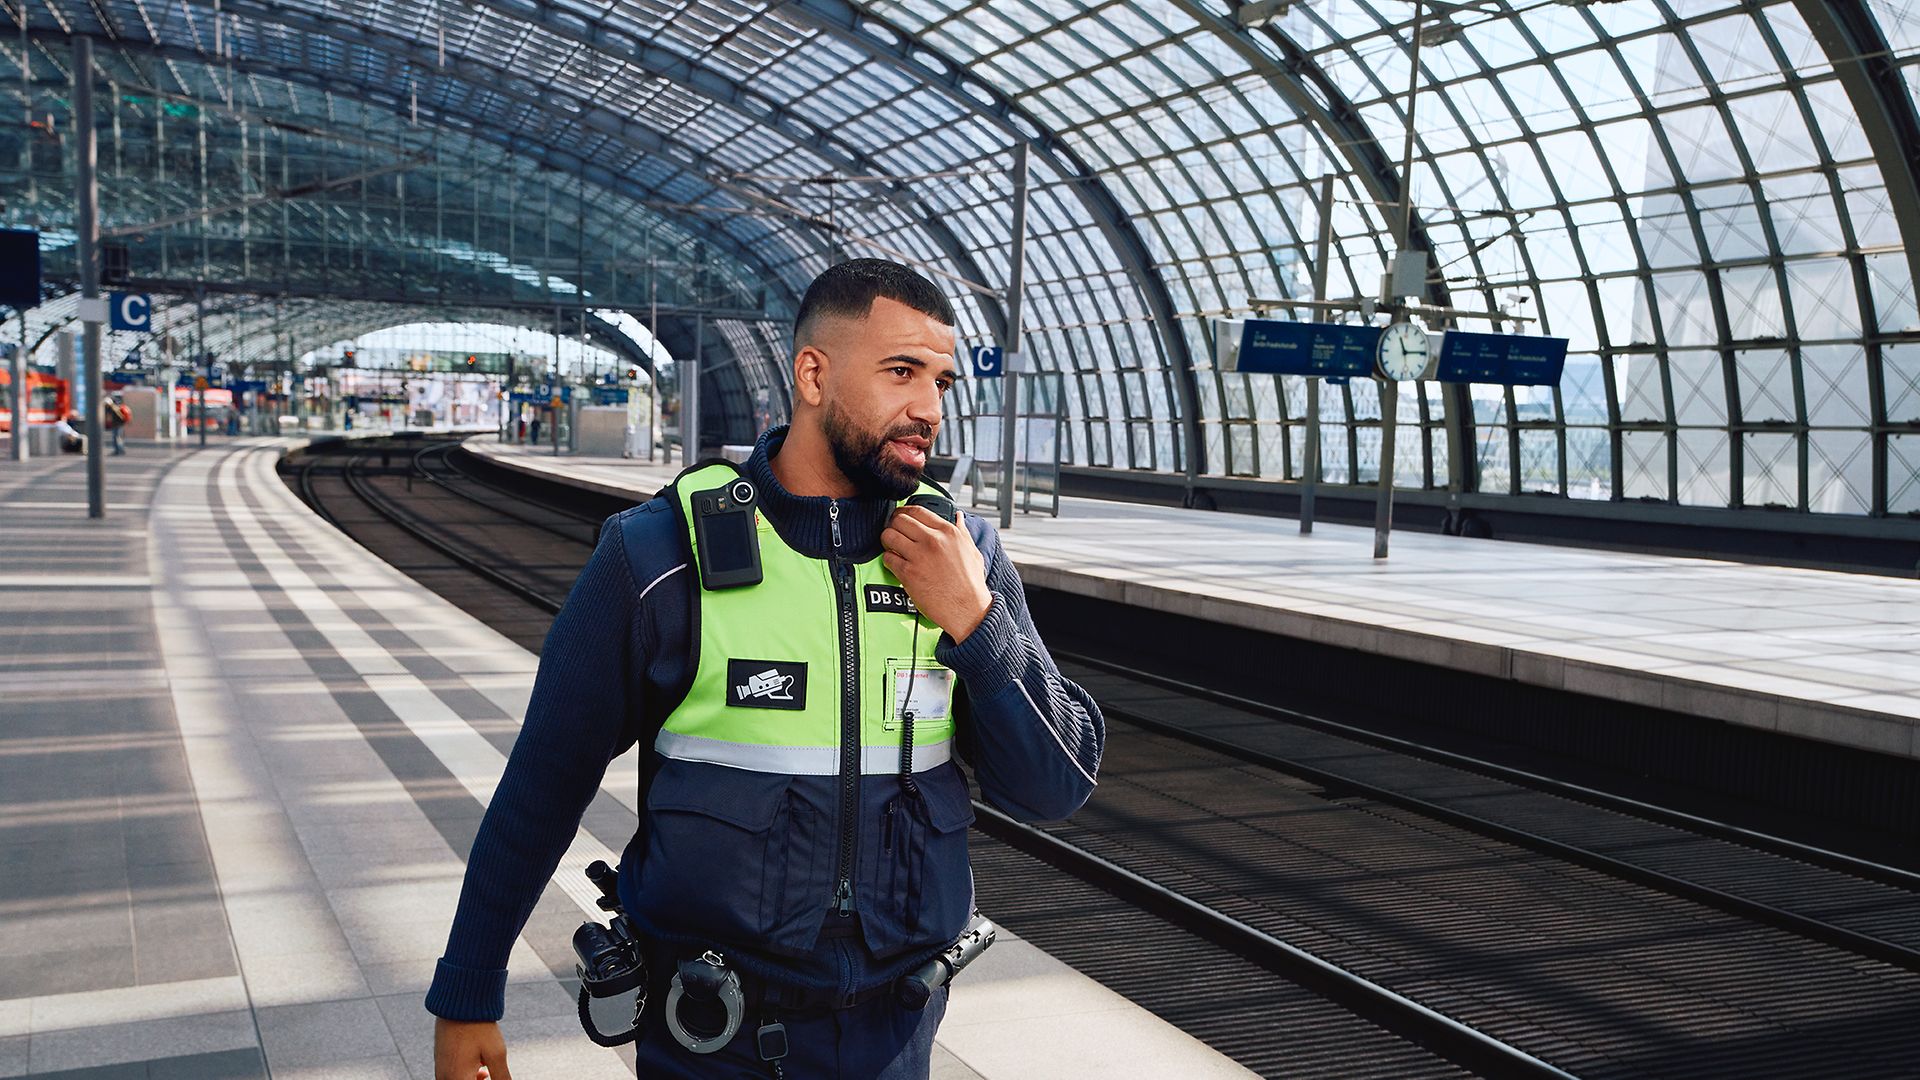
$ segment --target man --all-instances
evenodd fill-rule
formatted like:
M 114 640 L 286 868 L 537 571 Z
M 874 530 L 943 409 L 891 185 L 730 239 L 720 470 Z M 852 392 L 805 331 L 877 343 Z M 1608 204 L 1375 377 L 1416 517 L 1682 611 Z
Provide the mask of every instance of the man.
M 111 438 L 111 454 L 118 456 L 124 455 L 124 430 L 131 418 L 130 408 L 126 405 L 121 394 L 116 393 L 111 395 L 105 405 L 103 420 Z
M 986 799 L 1026 821 L 1066 818 L 1091 795 L 1105 732 L 1096 704 L 1058 671 L 1029 620 L 1020 583 L 991 526 L 969 514 L 952 523 L 923 506 L 900 507 L 917 489 L 956 374 L 953 311 L 931 282 L 897 263 L 859 259 L 830 267 L 808 289 L 796 318 L 791 427 L 765 432 L 745 466 L 697 465 L 658 498 L 612 518 L 548 636 L 525 723 L 476 838 L 451 936 L 426 1002 L 436 1021 L 436 1076 L 510 1078 L 500 1029 L 507 952 L 568 845 L 609 761 L 643 738 L 645 811 L 618 867 L 621 902 L 649 942 L 649 1001 L 637 1056 L 641 1077 L 925 1078 L 945 991 L 917 1012 L 900 1004 L 891 988 L 963 930 L 973 905 L 965 835 L 973 814 L 957 759 L 967 762 Z M 696 1056 L 666 1026 L 666 983 L 683 964 L 711 951 L 740 975 L 749 1016 L 719 1052 Z M 721 588 L 698 549 L 694 500 L 751 483 L 761 575 L 755 585 Z M 777 1023 L 786 1032 L 786 1057 L 767 1061 L 756 1035 Z

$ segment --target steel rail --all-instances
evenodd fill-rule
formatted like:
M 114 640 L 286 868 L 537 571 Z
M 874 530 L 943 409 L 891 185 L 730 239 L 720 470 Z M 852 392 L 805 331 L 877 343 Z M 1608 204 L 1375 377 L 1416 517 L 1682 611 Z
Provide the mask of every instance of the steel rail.
M 1374 1023 L 1485 1077 L 1572 1080 L 1572 1074 L 1387 988 L 1040 829 L 1019 822 L 977 799 L 975 828 L 1066 873 L 1086 881 L 1314 991 Z
M 1323 768 L 1259 750 L 1135 712 L 1127 707 L 1103 704 L 1102 713 L 1144 729 L 1322 785 L 1408 810 L 1434 820 L 1684 899 L 1910 971 L 1920 972 L 1920 951 L 1916 949 L 1622 859 Z

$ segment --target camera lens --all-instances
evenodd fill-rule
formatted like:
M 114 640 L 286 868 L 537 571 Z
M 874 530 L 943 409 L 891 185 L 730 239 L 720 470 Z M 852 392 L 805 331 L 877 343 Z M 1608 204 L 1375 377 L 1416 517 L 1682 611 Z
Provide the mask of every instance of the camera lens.
M 730 492 L 735 501 L 743 504 L 752 500 L 754 496 L 754 489 L 750 482 L 743 480 L 738 480 L 730 487 Z

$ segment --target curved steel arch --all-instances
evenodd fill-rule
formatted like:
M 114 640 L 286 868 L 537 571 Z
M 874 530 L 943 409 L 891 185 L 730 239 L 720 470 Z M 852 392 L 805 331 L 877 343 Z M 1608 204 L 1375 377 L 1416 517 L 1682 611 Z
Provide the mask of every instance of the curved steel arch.
M 723 105 L 815 152 L 849 174 L 883 175 L 883 170 L 859 150 L 799 118 L 783 104 L 714 69 L 674 51 L 651 44 L 599 21 L 573 13 L 563 18 L 548 0 L 513 3 L 502 0 L 463 0 L 468 4 L 624 61 L 645 72 L 719 104 Z M 926 231 L 963 277 L 985 284 L 983 270 L 946 223 L 897 182 L 885 185 L 886 197 Z M 1006 326 L 1005 307 L 1000 301 L 969 290 L 984 319 L 1004 337 Z M 728 185 L 702 178 L 722 191 Z M 700 161 L 707 156 L 687 148 Z M 625 123 L 632 119 L 609 113 Z M 254 7 L 252 0 L 236 0 Z
M 572 339 L 578 324 L 559 326 L 527 309 L 462 308 L 431 304 L 312 300 L 295 312 L 276 315 L 263 314 L 250 326 L 235 327 L 239 313 L 252 303 L 206 313 L 208 342 L 232 349 L 236 361 L 256 364 L 264 356 L 272 363 L 281 359 L 267 350 L 278 347 L 284 332 L 290 345 L 303 353 L 339 341 L 413 322 L 439 321 L 480 323 L 559 333 Z M 652 375 L 652 367 L 638 343 L 616 326 L 589 315 L 587 330 L 589 339 L 626 363 L 641 366 Z M 271 344 L 264 350 L 259 343 L 270 338 Z
M 816 153 L 849 174 L 883 174 L 882 168 L 859 150 L 798 118 L 787 107 L 708 67 L 595 22 L 579 26 L 555 16 L 550 4 L 536 0 L 534 18 L 516 5 L 490 0 L 467 0 L 471 4 L 628 62 L 642 71 L 732 109 Z M 545 85 L 537 96 L 509 88 L 525 79 L 485 58 L 460 51 L 460 62 L 487 69 L 494 81 L 479 85 L 559 118 L 678 162 L 683 157 L 718 170 L 723 167 L 702 151 L 624 115 L 604 108 L 569 90 Z M 431 77 L 473 82 L 458 74 L 450 76 L 434 51 L 396 35 L 318 13 L 262 4 L 252 0 L 189 0 L 203 7 L 216 6 L 229 14 L 350 43 L 419 67 Z M 985 271 L 948 225 L 897 182 L 885 186 L 886 197 L 926 232 L 962 276 L 984 284 Z M 1008 323 L 1003 302 L 970 290 L 968 294 L 993 332 L 1004 339 Z M 790 283 L 762 263 L 768 277 L 780 282 L 794 310 L 799 297 Z M 555 110 L 546 94 L 572 102 L 571 111 Z M 717 190 L 728 191 L 731 186 L 700 175 L 699 179 Z M 733 236 L 722 229 L 707 229 L 709 235 Z M 679 154 L 661 153 L 669 147 L 678 147 Z
M 1896 56 L 1865 0 L 1794 0 L 1794 5 L 1825 54 L 1856 113 L 1882 175 L 1905 248 L 1912 280 L 1920 285 L 1920 116 L 1896 62 Z
M 1136 225 L 1092 168 L 1062 139 L 999 90 L 980 81 L 961 77 L 963 67 L 912 33 L 845 0 L 791 0 L 781 13 L 793 15 L 927 86 L 939 86 L 954 101 L 1045 155 L 1066 178 L 1143 296 L 1155 322 L 1156 334 L 1176 374 L 1175 383 L 1181 403 L 1182 464 L 1189 483 L 1205 469 L 1204 445 L 1199 429 L 1199 396 L 1193 356 L 1179 325 L 1174 302 Z M 912 58 L 915 52 L 934 58 L 945 73 L 937 74 Z M 892 38 L 891 43 L 861 29 L 865 25 L 879 26 Z
M 1347 159 L 1370 196 L 1384 206 L 1400 203 L 1407 181 L 1359 113 L 1336 84 L 1322 72 L 1318 64 L 1284 32 L 1269 24 L 1266 35 L 1283 57 L 1278 63 L 1250 39 L 1251 32 L 1193 0 L 1176 0 L 1181 8 L 1234 50 L 1252 68 L 1263 76 L 1298 113 L 1320 128 Z M 1417 211 L 1409 217 L 1407 246 L 1431 251 L 1425 224 Z M 1428 299 L 1439 306 L 1450 304 L 1450 293 L 1443 278 L 1435 277 L 1428 281 Z
M 226 57 L 215 60 L 192 48 L 145 39 L 117 38 L 84 32 L 72 33 L 44 28 L 30 31 L 33 37 L 69 40 L 79 36 L 91 37 L 104 49 L 148 55 L 164 61 L 234 68 L 327 92 L 337 93 L 371 107 L 405 111 L 400 99 L 387 87 L 341 75 L 328 75 L 255 57 Z M 647 188 L 552 143 L 495 129 L 485 116 L 423 103 L 420 112 L 466 120 L 466 124 L 446 124 L 450 129 L 498 145 L 513 154 L 569 174 L 580 175 L 603 188 L 643 203 L 660 197 L 658 190 Z M 758 267 L 796 309 L 799 294 L 752 249 L 725 230 L 691 216 L 675 223 L 714 241 L 749 267 Z M 673 145 L 703 161 L 696 152 L 645 126 L 627 122 L 620 131 L 600 131 L 647 153 L 661 154 Z M 577 119 L 537 97 L 519 92 L 497 83 L 481 82 L 457 72 L 435 72 L 437 77 L 479 88 L 565 119 Z M 525 153 L 527 146 L 541 150 L 538 155 Z

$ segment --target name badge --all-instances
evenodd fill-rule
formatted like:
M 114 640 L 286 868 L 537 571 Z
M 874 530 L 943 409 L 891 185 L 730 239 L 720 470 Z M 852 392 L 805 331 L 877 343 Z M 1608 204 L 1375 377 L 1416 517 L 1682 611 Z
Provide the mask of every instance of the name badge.
M 917 721 L 946 719 L 949 713 L 952 671 L 944 668 L 898 668 L 892 672 L 893 685 L 893 707 L 887 719 L 886 728 L 891 730 L 898 726 L 904 710 L 911 709 Z

